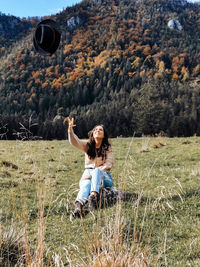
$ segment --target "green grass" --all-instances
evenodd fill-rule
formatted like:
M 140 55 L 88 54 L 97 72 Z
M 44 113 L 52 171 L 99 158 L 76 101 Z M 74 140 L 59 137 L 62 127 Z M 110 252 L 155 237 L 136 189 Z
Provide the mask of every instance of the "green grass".
M 137 207 L 136 202 L 126 202 L 89 214 L 82 219 L 72 219 L 71 214 L 78 187 L 78 183 L 84 167 L 84 157 L 83 153 L 70 146 L 68 141 L 36 141 L 32 142 L 12 141 L 0 141 L 0 197 L 1 201 L 0 212 L 1 228 L 4 229 L 8 225 L 26 229 L 27 238 L 26 246 L 30 247 L 32 256 L 37 251 L 45 251 L 42 255 L 44 262 L 41 266 L 60 266 L 62 261 L 66 266 L 79 266 L 80 261 L 85 266 L 91 266 L 95 262 L 94 255 L 100 259 L 102 252 L 109 251 L 116 263 L 112 265 L 109 257 L 109 266 L 124 266 L 117 264 L 117 260 L 122 259 L 126 262 L 125 251 L 133 256 L 135 252 L 138 258 L 143 257 L 150 266 L 200 266 L 200 160 L 200 137 L 182 138 L 123 138 L 111 139 L 115 157 L 115 163 L 112 170 L 112 174 L 116 187 L 142 196 L 142 200 Z M 120 251 L 114 243 L 120 244 Z M 1 241 L 0 243 L 0 260 L 1 256 Z M 134 266 L 146 266 L 139 264 Z M 95 266 L 106 266 L 101 264 Z

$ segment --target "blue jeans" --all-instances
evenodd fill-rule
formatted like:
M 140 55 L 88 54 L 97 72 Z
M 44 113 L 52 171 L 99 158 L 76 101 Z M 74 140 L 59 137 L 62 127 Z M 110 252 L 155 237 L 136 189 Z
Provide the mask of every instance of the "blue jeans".
M 96 168 L 94 169 L 85 169 L 85 170 L 79 183 L 79 185 L 80 189 L 76 199 L 76 201 L 79 200 L 84 203 L 88 200 L 88 197 L 92 191 L 99 193 L 100 186 L 101 187 L 112 187 L 113 183 L 113 180 L 109 172 L 105 172 L 99 169 L 100 168 Z M 83 179 L 85 177 L 90 174 L 93 176 L 91 178 Z

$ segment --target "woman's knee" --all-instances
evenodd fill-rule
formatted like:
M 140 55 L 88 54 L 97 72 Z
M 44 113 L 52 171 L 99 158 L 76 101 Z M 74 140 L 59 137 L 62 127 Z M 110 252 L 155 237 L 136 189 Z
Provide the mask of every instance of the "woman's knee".
M 103 175 L 103 171 L 101 169 L 97 168 L 95 168 L 92 173 L 92 175 Z
M 79 183 L 80 190 L 81 188 L 90 187 L 91 183 L 91 179 L 87 179 L 85 180 L 81 180 Z

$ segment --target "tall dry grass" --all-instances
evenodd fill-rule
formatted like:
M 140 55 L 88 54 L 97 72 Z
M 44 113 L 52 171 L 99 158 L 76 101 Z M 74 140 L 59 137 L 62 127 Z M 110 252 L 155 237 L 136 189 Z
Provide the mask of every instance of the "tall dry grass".
M 48 212 L 44 216 L 44 210 L 45 194 L 42 187 L 38 187 L 38 212 L 37 235 L 36 240 L 37 245 L 34 251 L 33 247 L 29 239 L 28 229 L 28 213 L 25 206 L 25 203 L 22 203 L 22 218 L 21 227 L 17 226 L 17 223 L 13 222 L 8 224 L 6 228 L 0 223 L 0 266 L 5 267 L 17 266 L 22 267 L 22 266 L 33 267 L 54 266 L 53 262 L 48 255 L 48 250 L 45 244 L 45 236 L 46 222 L 48 218 Z
M 85 267 L 119 267 L 123 266 L 130 267 L 144 267 L 151 266 L 151 259 L 148 254 L 148 246 L 143 245 L 142 236 L 142 226 L 139 234 L 138 235 L 137 222 L 137 211 L 139 207 L 139 200 L 135 208 L 136 216 L 135 223 L 132 225 L 128 223 L 126 217 L 122 213 L 122 202 L 117 203 L 113 213 L 105 218 L 105 220 L 102 224 L 102 217 L 105 211 L 99 210 L 94 214 L 90 214 L 94 216 L 94 221 L 93 226 L 89 227 L 86 226 L 83 217 L 81 220 L 81 224 L 83 231 L 83 236 L 82 241 L 85 245 L 85 257 L 80 256 L 78 247 L 75 248 L 76 252 L 76 257 L 70 253 L 70 248 L 64 248 L 62 254 L 54 254 L 54 263 L 56 267 L 63 267 L 66 260 L 70 267 L 76 267 L 74 266 Z
M 148 251 L 148 247 L 143 247 L 141 237 L 142 236 L 137 234 L 137 220 L 134 224 L 132 229 L 127 230 L 127 223 L 126 218 L 121 214 L 122 208 L 121 203 L 116 204 L 115 213 L 105 219 L 105 223 L 102 225 L 101 218 L 103 211 L 98 211 L 95 220 L 96 221 L 95 225 L 92 229 L 88 229 L 85 224 L 84 219 L 82 219 L 81 223 L 84 230 L 83 238 L 85 246 L 86 255 L 84 258 L 80 256 L 78 247 L 77 250 L 77 254 L 71 257 L 68 248 L 63 248 L 63 252 L 54 255 L 53 257 L 48 254 L 48 250 L 45 245 L 45 224 L 46 218 L 44 218 L 42 203 L 40 203 L 39 210 L 38 225 L 37 246 L 35 251 L 32 251 L 27 232 L 25 228 L 19 232 L 18 229 L 13 226 L 6 230 L 1 229 L 1 238 L 0 242 L 1 260 L 2 266 L 15 266 L 12 264 L 17 264 L 16 266 L 38 267 L 49 266 L 61 267 L 66 265 L 66 261 L 69 266 L 94 267 L 116 267 L 121 266 L 134 267 L 145 267 L 149 266 Z M 3 245 L 5 248 L 5 243 L 7 248 L 3 250 Z M 129 235 L 131 231 L 133 234 Z
M 116 215 L 112 218 L 107 218 L 104 226 L 97 226 L 96 232 L 92 233 L 91 238 L 87 244 L 87 258 L 83 261 L 82 266 L 84 267 L 88 266 L 93 267 L 104 267 L 108 266 L 112 267 L 123 266 L 131 267 L 148 266 L 148 258 L 147 254 L 149 249 L 145 246 L 143 249 L 141 240 L 137 238 L 136 229 L 136 223 L 135 221 L 133 232 L 133 236 L 129 236 L 129 230 L 127 233 L 127 222 L 125 218 L 121 213 L 121 203 L 118 203 L 116 207 Z

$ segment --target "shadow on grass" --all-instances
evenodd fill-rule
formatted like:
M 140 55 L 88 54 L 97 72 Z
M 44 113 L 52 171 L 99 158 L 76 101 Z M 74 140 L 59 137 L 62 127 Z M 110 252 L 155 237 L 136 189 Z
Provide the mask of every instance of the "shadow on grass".
M 136 206 L 140 204 L 138 203 L 143 203 L 147 201 L 147 199 L 143 197 L 141 196 L 143 195 L 138 195 L 134 193 L 131 193 L 119 190 L 113 187 L 110 187 L 106 188 L 102 188 L 100 192 L 99 199 L 97 205 L 97 210 L 109 208 L 115 205 L 120 202 L 131 202 Z M 85 217 L 89 212 L 86 204 L 83 209 L 83 212 L 82 217 Z
M 190 199 L 195 197 L 199 198 L 200 194 L 200 187 L 197 188 L 192 190 L 187 191 L 180 196 L 180 194 L 175 195 L 167 199 L 168 200 L 172 200 L 177 202 L 182 201 L 183 201 L 182 199 L 183 197 L 186 201 L 186 199 Z

